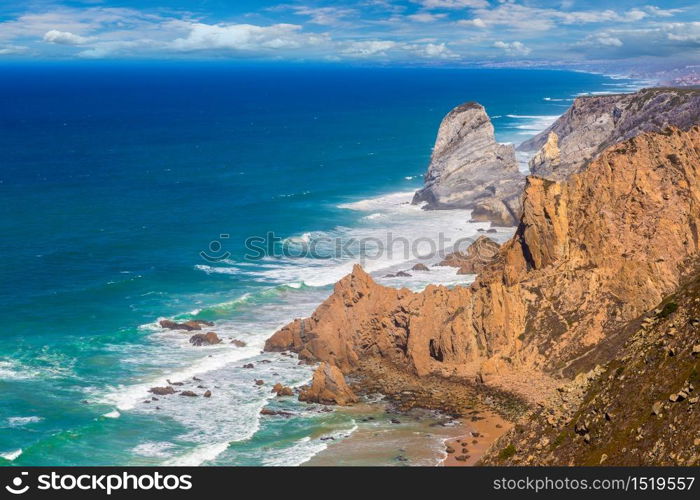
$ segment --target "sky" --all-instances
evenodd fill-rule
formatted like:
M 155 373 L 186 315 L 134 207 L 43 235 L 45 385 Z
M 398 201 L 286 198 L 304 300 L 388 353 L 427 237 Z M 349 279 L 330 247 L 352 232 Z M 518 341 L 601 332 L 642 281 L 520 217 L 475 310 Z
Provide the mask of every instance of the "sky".
M 687 66 L 700 63 L 700 2 L 683 0 L 650 2 L 629 0 L 608 1 L 558 0 L 362 0 L 351 1 L 309 0 L 270 1 L 265 0 L 0 0 L 0 60 L 191 59 L 196 60 L 225 59 L 247 61 L 290 61 L 343 62 L 385 65 L 413 65 L 570 66 L 591 64 Z

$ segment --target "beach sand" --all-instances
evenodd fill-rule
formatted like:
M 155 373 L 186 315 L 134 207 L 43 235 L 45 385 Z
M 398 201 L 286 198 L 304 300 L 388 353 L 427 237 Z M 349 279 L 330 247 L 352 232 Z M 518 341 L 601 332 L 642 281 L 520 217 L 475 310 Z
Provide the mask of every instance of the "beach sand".
M 512 427 L 512 424 L 493 412 L 485 411 L 477 416 L 482 418 L 475 421 L 470 419 L 462 420 L 463 433 L 456 437 L 447 439 L 445 443 L 445 449 L 451 448 L 455 452 L 449 453 L 442 462 L 442 466 L 474 466 L 495 441 Z M 463 460 L 457 460 L 457 457 L 468 457 Z

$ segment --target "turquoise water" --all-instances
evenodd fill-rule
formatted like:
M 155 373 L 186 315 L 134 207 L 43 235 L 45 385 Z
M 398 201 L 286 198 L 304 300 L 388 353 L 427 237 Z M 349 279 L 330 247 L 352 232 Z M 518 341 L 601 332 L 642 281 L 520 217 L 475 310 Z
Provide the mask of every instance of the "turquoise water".
M 405 204 L 420 184 L 441 117 L 455 105 L 473 99 L 487 106 L 500 141 L 519 142 L 547 126 L 579 93 L 627 90 L 635 83 L 582 73 L 530 70 L 365 69 L 302 66 L 242 67 L 208 64 L 142 66 L 57 64 L 0 66 L 0 159 L 1 305 L 4 312 L 0 346 L 0 463 L 17 465 L 180 464 L 299 464 L 325 447 L 324 435 L 340 439 L 358 424 L 346 414 L 330 413 L 290 400 L 274 400 L 269 404 L 295 413 L 291 418 L 260 416 L 258 411 L 271 400 L 270 384 L 302 385 L 312 370 L 285 356 L 259 353 L 266 337 L 293 318 L 309 314 L 353 264 L 350 257 L 246 260 L 245 238 L 272 232 L 293 245 L 325 238 L 381 237 L 389 231 L 412 239 L 441 230 L 455 237 L 472 235 L 487 225 L 468 224 L 468 212 L 427 213 Z M 222 345 L 193 348 L 185 334 L 158 329 L 158 318 L 214 320 Z M 401 281 L 382 278 L 386 269 L 406 267 L 403 258 L 364 262 L 385 284 L 421 289 L 429 280 L 453 284 L 469 279 L 449 269 Z M 169 379 L 197 392 L 211 389 L 212 398 L 171 396 L 148 402 L 148 389 Z M 226 259 L 214 262 L 203 259 L 199 252 Z M 246 348 L 229 343 L 233 338 L 247 342 Z

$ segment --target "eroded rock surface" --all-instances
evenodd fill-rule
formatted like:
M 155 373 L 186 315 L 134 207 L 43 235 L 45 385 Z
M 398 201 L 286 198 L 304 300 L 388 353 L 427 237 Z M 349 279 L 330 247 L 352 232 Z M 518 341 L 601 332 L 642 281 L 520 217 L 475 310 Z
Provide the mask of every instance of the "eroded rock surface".
M 356 402 L 358 399 L 346 382 L 343 373 L 335 366 L 326 362 L 322 362 L 317 368 L 314 373 L 311 385 L 303 389 L 299 396 L 299 401 L 313 402 L 330 405 L 332 404 L 344 406 Z
M 463 252 L 456 252 L 446 255 L 444 260 L 438 265 L 455 267 L 459 268 L 457 274 L 476 274 L 482 271 L 486 266 L 492 262 L 498 253 L 500 246 L 498 243 L 485 236 L 480 236 Z
M 516 225 L 520 211 L 520 199 L 524 178 L 519 172 L 513 146 L 500 144 L 496 141 L 493 127 L 482 105 L 470 101 L 455 108 L 441 122 L 425 181 L 425 186 L 415 194 L 413 204 L 426 203 L 427 209 L 467 208 L 474 209 L 474 217 L 478 220 L 490 220 L 500 225 Z
M 629 94 L 578 97 L 571 108 L 546 130 L 520 145 L 518 149 L 524 151 L 538 151 L 530 162 L 531 173 L 544 177 L 560 180 L 580 170 L 604 149 L 645 132 L 660 132 L 670 125 L 684 130 L 700 122 L 700 90 L 691 88 L 652 88 Z

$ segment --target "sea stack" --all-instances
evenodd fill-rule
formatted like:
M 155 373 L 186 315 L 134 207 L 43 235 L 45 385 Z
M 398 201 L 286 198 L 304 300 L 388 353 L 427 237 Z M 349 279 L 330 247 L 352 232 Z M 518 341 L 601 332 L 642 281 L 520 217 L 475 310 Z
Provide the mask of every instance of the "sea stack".
M 499 225 L 515 225 L 520 215 L 520 197 L 525 180 L 519 172 L 513 146 L 498 143 L 495 138 L 493 126 L 483 106 L 475 102 L 468 102 L 457 107 L 446 115 L 439 128 L 428 171 L 425 177 L 425 186 L 416 193 L 413 200 L 414 204 L 425 203 L 424 209 L 451 209 L 458 208 L 473 209 L 475 218 L 479 220 L 489 220 Z

